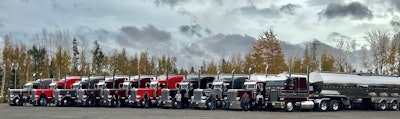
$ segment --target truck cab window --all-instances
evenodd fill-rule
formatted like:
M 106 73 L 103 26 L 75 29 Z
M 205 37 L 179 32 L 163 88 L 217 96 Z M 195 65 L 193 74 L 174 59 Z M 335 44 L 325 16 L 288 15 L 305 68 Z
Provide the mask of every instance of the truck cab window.
M 157 86 L 157 84 L 150 84 L 150 88 L 156 88 Z
M 253 84 L 248 84 L 247 86 L 246 84 L 246 89 L 255 89 L 256 86 Z
M 214 89 L 222 89 L 222 85 L 214 85 Z

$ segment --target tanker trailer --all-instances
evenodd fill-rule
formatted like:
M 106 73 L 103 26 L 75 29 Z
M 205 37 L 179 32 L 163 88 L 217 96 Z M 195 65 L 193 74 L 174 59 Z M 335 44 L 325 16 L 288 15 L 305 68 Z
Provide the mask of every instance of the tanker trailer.
M 335 111 L 347 108 L 352 108 L 373 109 L 381 111 L 386 110 L 398 110 L 398 105 L 400 89 L 400 78 L 396 77 L 384 76 L 372 76 L 357 74 L 348 74 L 326 73 L 313 72 L 309 74 L 309 95 L 308 99 L 313 101 L 317 110 L 324 111 L 328 110 Z

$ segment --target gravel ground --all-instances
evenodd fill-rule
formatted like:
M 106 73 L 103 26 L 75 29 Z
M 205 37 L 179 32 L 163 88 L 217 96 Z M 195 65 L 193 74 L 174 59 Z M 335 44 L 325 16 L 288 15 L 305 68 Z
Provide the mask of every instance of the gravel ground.
M 198 119 L 257 119 L 261 118 L 268 119 L 339 119 L 398 119 L 400 116 L 400 111 L 375 111 L 349 110 L 334 112 L 287 112 L 277 111 L 273 112 L 265 111 L 258 111 L 244 112 L 236 110 L 202 110 L 184 109 L 180 110 L 174 109 L 164 109 L 156 108 L 148 109 L 126 108 L 107 108 L 99 107 L 95 108 L 79 107 L 34 107 L 30 106 L 24 107 L 18 107 L 10 106 L 7 104 L 0 104 L 0 119 L 23 119 L 27 118 L 34 119 L 101 119 L 125 119 L 129 118 L 152 119 L 163 119 L 168 118 L 191 119 L 189 118 Z

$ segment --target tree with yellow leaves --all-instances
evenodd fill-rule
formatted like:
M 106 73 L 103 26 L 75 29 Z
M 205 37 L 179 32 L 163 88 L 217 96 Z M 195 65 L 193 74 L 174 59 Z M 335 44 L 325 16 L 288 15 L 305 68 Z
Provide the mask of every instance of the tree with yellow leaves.
M 270 28 L 270 30 L 263 33 L 259 38 L 257 42 L 253 44 L 252 50 L 250 52 L 251 59 L 253 59 L 255 65 L 253 66 L 254 68 L 254 72 L 262 73 L 267 65 L 269 66 L 269 70 L 268 73 L 270 73 L 275 74 L 280 73 L 286 70 L 286 66 L 283 52 L 282 52 L 280 43 L 276 37 L 276 34 Z

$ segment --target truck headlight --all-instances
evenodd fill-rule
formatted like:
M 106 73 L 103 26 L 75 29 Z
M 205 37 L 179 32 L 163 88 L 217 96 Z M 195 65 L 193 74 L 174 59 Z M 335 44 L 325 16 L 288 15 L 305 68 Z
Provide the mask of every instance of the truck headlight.
M 286 98 L 281 97 L 280 100 L 284 100 Z
M 201 99 L 204 100 L 208 97 L 205 96 L 201 96 Z
M 111 98 L 113 96 L 109 95 L 108 94 L 108 98 Z
M 83 95 L 83 98 L 87 98 L 87 95 Z

